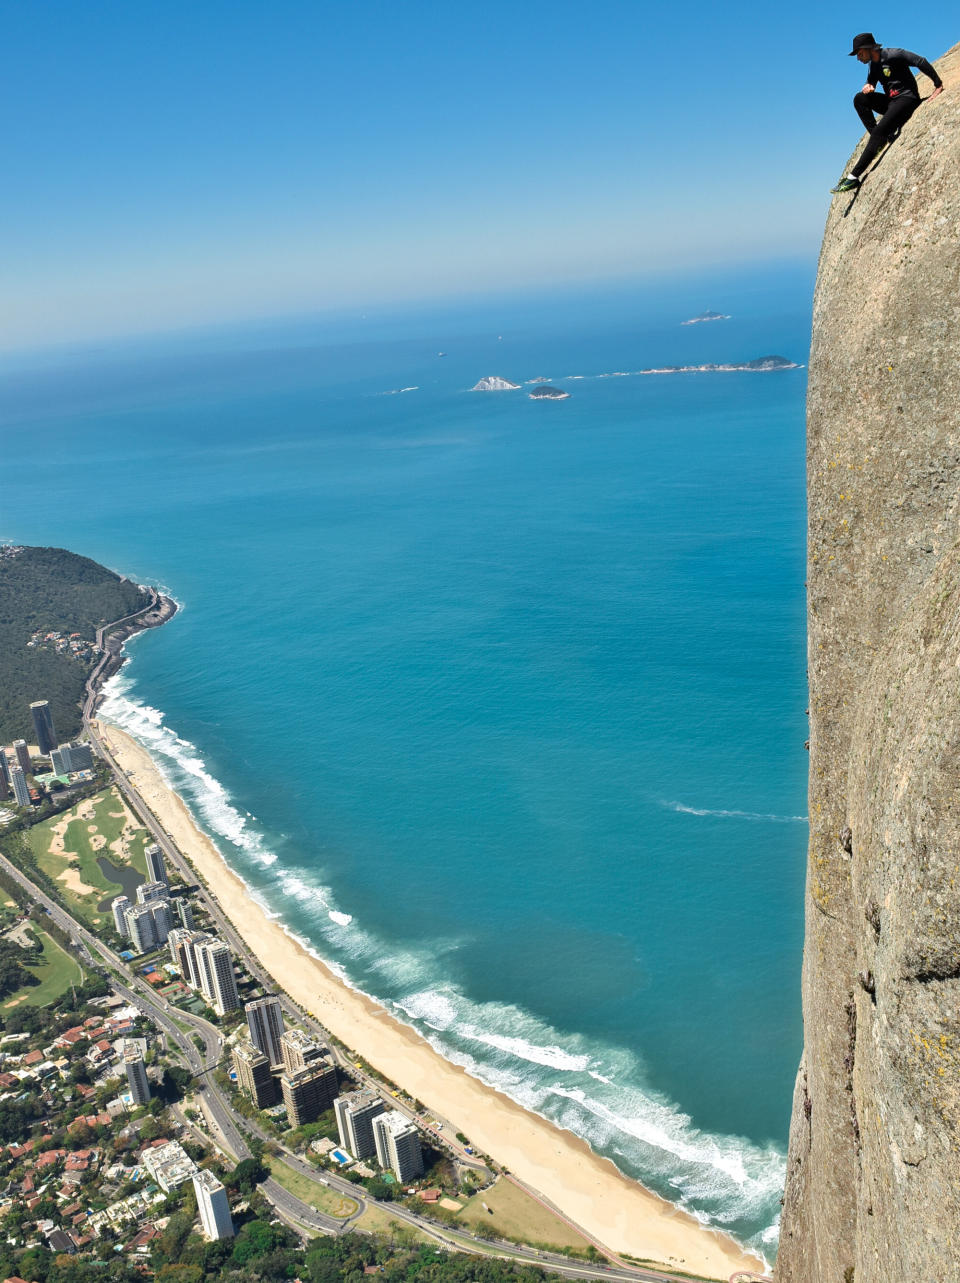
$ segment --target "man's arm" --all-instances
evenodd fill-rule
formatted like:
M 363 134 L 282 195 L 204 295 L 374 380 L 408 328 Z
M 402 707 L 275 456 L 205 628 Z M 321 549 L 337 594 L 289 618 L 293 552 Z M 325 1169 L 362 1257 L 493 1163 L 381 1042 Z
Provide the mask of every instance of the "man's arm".
M 897 53 L 911 66 L 916 68 L 933 82 L 935 90 L 939 91 L 943 87 L 941 78 L 933 65 L 922 56 L 907 50 L 898 50 Z

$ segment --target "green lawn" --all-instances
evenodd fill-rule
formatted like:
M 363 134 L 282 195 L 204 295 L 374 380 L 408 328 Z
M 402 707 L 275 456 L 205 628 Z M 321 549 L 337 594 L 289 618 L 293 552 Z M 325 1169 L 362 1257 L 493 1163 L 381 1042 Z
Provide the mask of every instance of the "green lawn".
M 149 840 L 148 832 L 138 825 L 128 831 L 124 849 L 119 852 L 109 848 L 122 836 L 126 821 L 133 822 L 115 788 L 109 788 L 65 814 L 53 817 L 27 830 L 27 837 L 40 868 L 57 886 L 66 903 L 89 925 L 96 926 L 110 915 L 97 913 L 97 904 L 124 892 L 119 884 L 107 878 L 97 862 L 98 855 L 118 866 L 128 864 L 143 878 L 147 875 L 143 851 Z M 64 852 L 50 850 L 56 835 L 65 820 L 69 821 L 63 834 Z M 91 841 L 95 836 L 104 840 L 95 844 Z M 76 858 L 68 858 L 67 852 L 75 853 Z
M 314 1180 L 277 1159 L 272 1159 L 269 1163 L 271 1174 L 285 1189 L 303 1202 L 318 1209 L 319 1211 L 340 1219 L 346 1219 L 356 1213 L 359 1206 L 356 1201 Z
M 468 1200 L 458 1218 L 468 1229 L 483 1224 L 502 1237 L 526 1243 L 584 1250 L 589 1246 L 588 1241 L 550 1211 L 511 1182 L 501 1177 L 494 1186 Z M 489 1210 L 484 1210 L 484 1202 Z
M 39 985 L 21 989 L 2 1004 L 4 1011 L 18 1005 L 41 1006 L 48 1005 L 65 993 L 72 983 L 81 984 L 85 976 L 78 962 L 39 927 L 34 925 L 32 929 L 43 950 L 37 965 L 28 968 L 40 981 Z

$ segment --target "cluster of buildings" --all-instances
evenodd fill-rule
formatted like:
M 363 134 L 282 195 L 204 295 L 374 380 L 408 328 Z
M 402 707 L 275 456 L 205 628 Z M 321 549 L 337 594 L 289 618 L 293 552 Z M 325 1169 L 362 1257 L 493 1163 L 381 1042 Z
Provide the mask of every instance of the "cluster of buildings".
M 192 1181 L 202 1227 L 209 1241 L 234 1237 L 234 1230 L 225 1186 L 212 1171 L 200 1168 L 177 1141 L 169 1141 L 148 1151 L 144 1156 L 144 1165 L 152 1178 L 166 1194 Z
M 342 1148 L 357 1162 L 374 1156 L 382 1168 L 392 1172 L 402 1184 L 423 1174 L 424 1168 L 419 1134 L 414 1124 L 398 1110 L 388 1110 L 384 1102 L 372 1093 L 359 1091 L 340 1095 L 338 1073 L 328 1050 L 300 1029 L 285 1029 L 280 1000 L 273 995 L 247 1003 L 244 1008 L 249 1030 L 249 1041 L 240 1042 L 233 1051 L 233 1062 L 238 1084 L 260 1110 L 272 1108 L 282 1100 L 290 1127 L 298 1127 L 314 1121 L 333 1106 Z
M 185 927 L 170 930 L 167 942 L 172 960 L 177 967 L 184 982 L 201 993 L 217 1014 L 222 1017 L 241 1006 L 238 991 L 232 951 L 225 942 L 206 932 Z
M 140 1129 L 155 1119 L 133 1112 L 150 1101 L 151 1087 L 146 1065 L 149 1036 L 138 1035 L 138 1011 L 117 995 L 94 999 L 83 1011 L 100 1010 L 52 1036 L 26 1033 L 0 1035 L 0 1106 L 15 1107 L 29 1097 L 40 1105 L 43 1122 L 24 1143 L 0 1146 L 0 1217 L 12 1206 L 48 1214 L 35 1222 L 36 1235 L 53 1251 L 72 1254 L 87 1251 L 106 1229 L 119 1236 L 133 1227 L 135 1235 L 122 1249 L 136 1256 L 156 1235 L 148 1220 L 155 1204 L 180 1187 L 193 1183 L 203 1232 L 210 1239 L 225 1239 L 234 1234 L 227 1191 L 215 1173 L 199 1166 L 165 1126 L 162 1138 L 140 1140 Z M 90 1066 L 92 1082 L 85 1082 L 74 1073 L 81 1060 Z
M 68 654 L 78 659 L 89 661 L 94 655 L 94 644 L 78 632 L 67 633 L 57 630 L 46 631 L 42 629 L 34 632 L 26 644 L 27 648 L 36 649 L 51 649 L 60 654 Z
M 58 745 L 49 703 L 45 701 L 36 701 L 30 705 L 39 755 L 50 760 L 52 774 L 62 778 L 93 770 L 93 754 L 90 744 L 77 741 Z M 18 807 L 29 807 L 39 794 L 28 785 L 28 776 L 36 775 L 26 740 L 17 739 L 10 748 L 0 748 L 0 801 L 12 797 Z
M 137 887 L 135 904 L 125 895 L 114 898 L 111 905 L 116 932 L 129 941 L 134 952 L 143 955 L 166 943 L 172 960 L 185 984 L 200 992 L 217 1014 L 223 1016 L 240 1007 L 233 954 L 227 943 L 210 934 L 194 928 L 192 907 L 185 897 L 171 898 L 168 879 L 161 849 L 156 843 L 144 848 L 148 880 Z
M 111 905 L 115 929 L 120 936 L 131 941 L 135 953 L 147 953 L 167 942 L 174 920 L 169 884 L 161 849 L 157 844 L 150 844 L 144 850 L 148 879 L 136 888 L 136 902 L 132 903 L 127 895 L 116 896 Z M 187 903 L 184 910 L 189 913 L 191 907 Z M 177 909 L 178 915 L 182 904 L 178 901 Z

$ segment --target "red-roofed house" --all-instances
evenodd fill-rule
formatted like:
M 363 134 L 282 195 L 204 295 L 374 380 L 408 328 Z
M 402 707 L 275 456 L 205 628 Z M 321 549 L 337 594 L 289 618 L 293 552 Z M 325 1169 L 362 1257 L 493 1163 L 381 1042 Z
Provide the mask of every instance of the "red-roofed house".
M 43 1062 L 44 1058 L 43 1052 L 39 1050 L 35 1050 L 27 1053 L 23 1058 L 21 1063 L 25 1066 L 32 1066 Z
M 0 1073 L 0 1088 L 7 1090 L 15 1087 L 19 1085 L 19 1080 L 11 1073 L 5 1071 Z

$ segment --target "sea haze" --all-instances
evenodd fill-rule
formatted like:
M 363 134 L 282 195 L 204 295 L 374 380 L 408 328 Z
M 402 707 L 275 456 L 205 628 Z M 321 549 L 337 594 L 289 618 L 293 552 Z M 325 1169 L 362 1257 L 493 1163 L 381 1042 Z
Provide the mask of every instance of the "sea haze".
M 574 1132 L 659 1193 L 771 1254 L 775 1245 L 792 1083 L 800 1048 L 799 982 L 805 819 L 803 371 L 570 379 L 568 401 L 529 401 L 526 392 L 469 393 L 479 377 L 494 373 L 518 383 L 777 354 L 806 361 L 810 271 L 784 267 L 764 272 L 366 318 L 203 335 L 47 360 L 0 376 L 5 479 L 0 537 L 69 547 L 170 592 L 184 605 L 173 624 L 134 641 L 129 664 L 111 684 L 103 712 L 143 743 L 260 900 L 298 936 L 468 1071 Z M 731 320 L 683 328 L 679 323 L 708 306 L 731 314 Z

